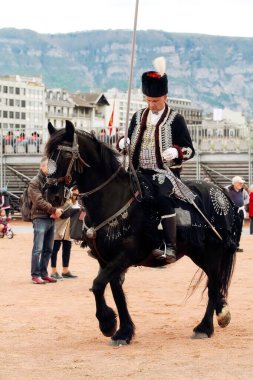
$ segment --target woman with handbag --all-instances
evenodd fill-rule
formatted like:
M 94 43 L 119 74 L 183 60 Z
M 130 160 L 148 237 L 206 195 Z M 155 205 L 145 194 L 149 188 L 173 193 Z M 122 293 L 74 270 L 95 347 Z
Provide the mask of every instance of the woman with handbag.
M 66 219 L 56 219 L 55 224 L 55 233 L 53 250 L 51 258 L 51 271 L 52 269 L 51 277 L 52 277 L 58 280 L 62 280 L 65 278 L 77 278 L 78 276 L 71 273 L 69 269 L 69 265 L 70 257 L 71 252 L 72 240 L 70 236 L 70 216 Z M 72 209 L 75 208 L 81 208 L 78 202 L 78 198 L 79 192 L 76 186 L 71 189 L 71 195 L 69 201 L 68 199 L 62 209 L 69 208 L 70 205 Z M 57 270 L 57 255 L 59 251 L 62 245 L 62 275 L 59 274 Z

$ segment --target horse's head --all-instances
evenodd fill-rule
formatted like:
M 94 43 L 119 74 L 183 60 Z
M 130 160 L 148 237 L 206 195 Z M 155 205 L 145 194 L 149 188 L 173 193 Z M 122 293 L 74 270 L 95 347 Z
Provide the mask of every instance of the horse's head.
M 80 161 L 84 161 L 80 157 L 78 144 L 74 126 L 70 121 L 66 121 L 66 128 L 59 130 L 55 129 L 49 121 L 48 128 L 50 137 L 46 145 L 45 151 L 48 158 L 47 194 L 47 197 L 50 202 L 56 206 L 62 205 L 68 196 L 69 191 L 68 190 L 74 181 L 73 175 L 75 171 L 73 169 L 82 166 Z
M 66 192 L 66 189 L 74 184 L 78 185 L 80 191 L 89 194 L 97 192 L 97 185 L 100 189 L 102 184 L 106 184 L 108 179 L 110 181 L 120 169 L 118 159 L 118 154 L 105 144 L 97 140 L 94 135 L 84 131 L 76 130 L 71 122 L 67 120 L 65 128 L 59 130 L 55 129 L 51 123 L 48 124 L 48 129 L 50 136 L 45 148 L 46 154 L 49 160 L 48 164 L 49 168 L 48 183 L 48 192 L 54 199 L 57 197 L 62 200 L 62 194 Z M 61 191 L 61 197 L 59 194 Z

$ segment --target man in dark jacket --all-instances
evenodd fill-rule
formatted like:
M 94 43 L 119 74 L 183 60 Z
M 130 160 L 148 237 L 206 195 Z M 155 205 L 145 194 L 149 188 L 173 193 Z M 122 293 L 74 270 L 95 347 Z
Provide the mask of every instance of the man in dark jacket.
M 162 257 L 166 259 L 167 263 L 171 263 L 176 261 L 176 216 L 172 198 L 171 197 L 174 191 L 173 183 L 167 177 L 173 177 L 172 173 L 179 177 L 183 162 L 193 157 L 195 153 L 192 142 L 184 117 L 174 110 L 169 107 L 167 103 L 168 83 L 167 76 L 165 72 L 165 60 L 161 57 L 154 63 L 158 71 L 149 71 L 142 74 L 142 91 L 145 96 L 148 107 L 137 112 L 133 115 L 128 132 L 128 141 L 131 145 L 131 159 L 134 167 L 144 175 L 152 187 L 156 198 L 163 228 L 166 247 L 164 255 L 161 251 L 156 250 L 158 258 Z M 125 139 L 121 139 L 118 144 L 120 149 L 124 148 Z
M 47 269 L 52 252 L 54 240 L 54 219 L 58 218 L 62 215 L 63 211 L 62 209 L 53 207 L 44 197 L 44 188 L 46 181 L 46 177 L 48 173 L 48 160 L 45 156 L 41 161 L 40 165 L 40 169 L 38 173 L 31 181 L 28 188 L 29 197 L 32 203 L 31 217 L 33 225 L 34 235 L 32 254 L 31 270 L 32 282 L 35 284 L 41 284 L 57 282 L 57 280 L 49 276 Z

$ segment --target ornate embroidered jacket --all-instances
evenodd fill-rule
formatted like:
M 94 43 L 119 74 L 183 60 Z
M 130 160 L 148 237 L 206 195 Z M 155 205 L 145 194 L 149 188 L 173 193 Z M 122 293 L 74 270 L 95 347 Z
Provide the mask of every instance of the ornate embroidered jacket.
M 142 167 L 153 169 L 165 169 L 169 167 L 178 177 L 182 166 L 182 162 L 187 160 L 193 157 L 195 153 L 192 142 L 184 117 L 175 111 L 169 108 L 166 103 L 165 109 L 161 117 L 155 126 L 151 126 L 149 123 L 149 114 L 150 110 L 148 108 L 138 111 L 133 115 L 128 132 L 128 136 L 131 141 L 131 158 L 135 168 Z M 173 147 L 177 149 L 178 153 L 178 158 L 166 163 L 166 167 L 164 164 L 162 158 L 162 154 L 168 147 Z

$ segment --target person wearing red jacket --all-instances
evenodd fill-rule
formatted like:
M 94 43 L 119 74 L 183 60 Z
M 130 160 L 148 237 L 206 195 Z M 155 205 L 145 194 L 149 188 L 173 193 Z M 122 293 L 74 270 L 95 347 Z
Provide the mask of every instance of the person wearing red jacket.
M 250 227 L 250 234 L 253 234 L 253 183 L 249 188 L 249 211 Z

